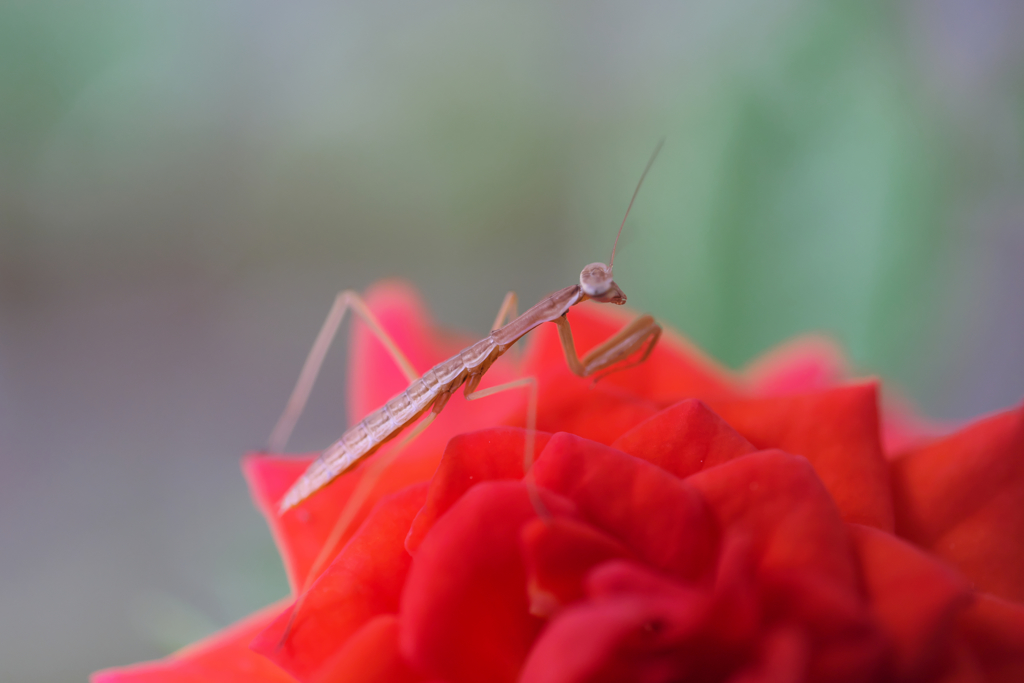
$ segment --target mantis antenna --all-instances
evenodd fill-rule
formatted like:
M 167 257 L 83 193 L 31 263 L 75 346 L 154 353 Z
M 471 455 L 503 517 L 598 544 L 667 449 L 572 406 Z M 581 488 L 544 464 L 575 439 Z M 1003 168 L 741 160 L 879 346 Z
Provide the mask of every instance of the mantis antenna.
M 630 211 L 647 174 L 659 153 L 666 139 L 662 138 L 658 143 L 651 156 L 642 174 L 630 201 L 616 237 L 608 266 L 610 271 L 612 270 L 618 241 Z

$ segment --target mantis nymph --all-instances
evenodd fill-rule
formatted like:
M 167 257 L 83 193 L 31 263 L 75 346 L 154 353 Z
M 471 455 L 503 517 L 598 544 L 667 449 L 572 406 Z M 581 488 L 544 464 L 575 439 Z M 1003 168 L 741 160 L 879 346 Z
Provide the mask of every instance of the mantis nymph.
M 268 441 L 268 451 L 281 452 L 306 403 L 325 356 L 348 309 L 360 316 L 391 354 L 410 382 L 407 388 L 353 426 L 319 456 L 285 494 L 278 507 L 281 515 L 344 473 L 346 473 L 429 411 L 429 415 L 410 432 L 403 445 L 420 434 L 446 405 L 451 396 L 463 385 L 466 399 L 473 400 L 515 388 L 530 389 L 524 467 L 529 481 L 536 421 L 537 383 L 531 376 L 479 391 L 481 379 L 494 362 L 530 331 L 547 322 L 556 324 L 567 364 L 574 374 L 583 378 L 608 369 L 618 370 L 643 362 L 650 355 L 663 330 L 650 315 L 641 315 L 581 358 L 577 354 L 567 313 L 572 306 L 587 300 L 618 305 L 626 303 L 626 296 L 613 279 L 613 264 L 619 236 L 646 175 L 661 148 L 659 143 L 638 182 L 615 240 L 609 263 L 591 263 L 582 269 L 579 282 L 550 294 L 521 315 L 516 316 L 516 293 L 507 293 L 489 335 L 419 376 L 355 291 L 347 290 L 339 293 L 307 358 L 291 396 Z M 400 447 L 372 464 L 352 493 L 336 525 L 313 564 L 304 589 L 315 577 L 389 463 L 393 460 Z M 539 513 L 544 514 L 543 504 L 531 485 L 531 497 Z M 640 357 L 631 363 L 623 363 L 639 351 Z

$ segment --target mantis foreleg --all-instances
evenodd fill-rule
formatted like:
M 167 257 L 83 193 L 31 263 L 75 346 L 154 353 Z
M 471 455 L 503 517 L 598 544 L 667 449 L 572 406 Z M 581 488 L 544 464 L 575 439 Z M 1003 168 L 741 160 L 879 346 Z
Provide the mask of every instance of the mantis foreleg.
M 554 321 L 558 327 L 559 335 L 566 361 L 571 371 L 581 377 L 586 377 L 622 361 L 643 348 L 643 355 L 634 362 L 615 368 L 616 371 L 641 363 L 649 356 L 661 335 L 662 329 L 650 315 L 641 315 L 614 335 L 585 354 L 582 359 L 577 355 L 570 325 L 567 318 L 563 316 Z

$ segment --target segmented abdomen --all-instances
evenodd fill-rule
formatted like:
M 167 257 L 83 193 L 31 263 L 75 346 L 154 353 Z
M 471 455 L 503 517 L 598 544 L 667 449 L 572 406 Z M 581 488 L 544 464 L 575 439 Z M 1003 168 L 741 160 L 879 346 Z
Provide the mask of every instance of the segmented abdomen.
M 455 391 L 473 370 L 486 362 L 496 347 L 495 341 L 488 337 L 435 366 L 380 408 L 346 431 L 341 438 L 321 454 L 287 492 L 279 506 L 280 514 L 294 506 L 358 463 L 399 432 L 433 404 L 442 393 Z

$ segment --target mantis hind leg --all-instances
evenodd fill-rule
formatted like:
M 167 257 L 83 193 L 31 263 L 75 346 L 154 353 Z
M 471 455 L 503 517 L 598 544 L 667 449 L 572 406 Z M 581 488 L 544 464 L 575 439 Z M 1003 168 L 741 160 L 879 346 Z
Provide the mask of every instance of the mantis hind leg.
M 345 290 L 338 294 L 306 359 L 292 393 L 267 442 L 267 450 L 273 452 L 283 451 L 294 428 L 305 407 L 326 355 L 348 310 L 352 310 L 363 320 L 385 348 L 408 379 L 410 383 L 419 377 L 413 366 L 383 328 L 359 294 L 351 290 Z

